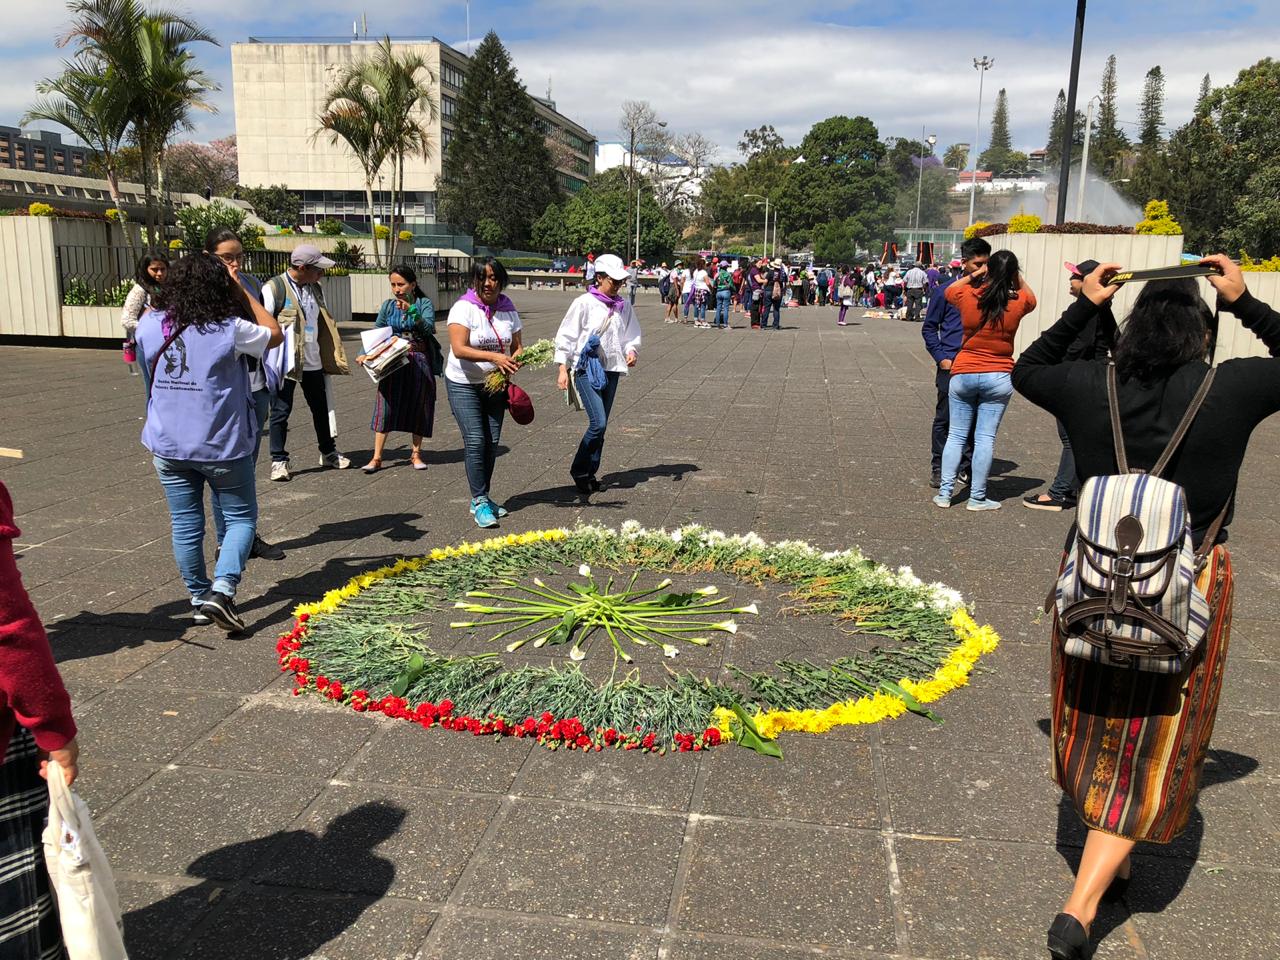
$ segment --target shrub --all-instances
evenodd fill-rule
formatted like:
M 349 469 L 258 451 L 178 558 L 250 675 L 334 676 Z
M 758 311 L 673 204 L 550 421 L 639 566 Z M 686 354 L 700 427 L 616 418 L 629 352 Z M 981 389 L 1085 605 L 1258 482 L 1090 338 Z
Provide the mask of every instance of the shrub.
M 123 307 L 126 300 L 134 284 L 132 280 L 126 279 L 113 287 L 108 289 L 102 299 L 102 305 L 114 307 Z
M 338 240 L 329 254 L 337 265 L 352 270 L 359 270 L 363 265 L 364 253 L 358 245 L 351 244 L 344 240 Z
M 1171 216 L 1167 202 L 1162 200 L 1150 200 L 1144 208 L 1144 219 L 1137 224 L 1135 229 L 1138 234 L 1171 236 L 1176 235 L 1182 235 L 1183 231 L 1179 223 Z
M 319 221 L 316 225 L 316 230 L 321 234 L 327 236 L 339 236 L 342 232 L 342 223 L 335 219 L 329 218 Z
M 278 235 L 294 235 L 294 230 L 290 227 L 284 226 L 279 228 Z
M 107 220 L 111 222 L 121 222 L 127 218 L 124 212 L 116 208 L 109 208 L 104 211 L 104 215 Z
M 29 204 L 28 211 L 29 216 L 46 217 L 53 217 L 55 210 L 50 204 L 39 202 Z
M 531 257 L 515 257 L 513 258 L 503 258 L 502 263 L 508 270 L 549 270 L 553 264 L 550 259 Z
M 1033 214 L 1019 214 L 1010 218 L 1008 225 L 1008 233 L 1037 233 L 1042 223 L 1040 218 Z
M 176 252 L 184 248 L 184 244 L 182 240 L 178 238 L 175 238 L 169 241 L 168 247 L 171 252 Z
M 69 306 L 94 306 L 99 305 L 98 291 L 86 281 L 77 277 L 73 277 L 67 283 L 63 293 L 63 304 Z
M 989 227 L 989 223 L 982 221 L 978 221 L 965 228 L 963 236 L 967 240 L 977 236 L 979 231 Z
M 244 240 L 244 226 L 246 215 L 243 209 L 218 198 L 205 205 L 187 207 L 177 212 L 176 218 L 181 229 L 187 248 L 200 250 L 207 235 L 216 228 L 228 228 L 237 233 Z
M 377 239 L 387 239 L 390 235 L 390 229 L 387 225 L 379 224 L 374 227 L 374 237 Z
M 1255 261 L 1245 252 L 1241 250 L 1240 260 L 1240 264 L 1242 271 L 1249 272 L 1280 272 L 1280 255 L 1261 261 Z
M 398 234 L 398 239 L 401 241 L 411 241 L 414 239 L 414 235 L 411 231 L 405 230 L 401 230 Z

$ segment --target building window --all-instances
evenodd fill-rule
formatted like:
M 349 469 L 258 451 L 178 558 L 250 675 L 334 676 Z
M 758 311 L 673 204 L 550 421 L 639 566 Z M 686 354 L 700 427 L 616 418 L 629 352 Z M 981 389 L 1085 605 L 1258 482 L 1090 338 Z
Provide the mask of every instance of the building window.
M 578 153 L 587 154 L 590 150 L 590 146 L 586 140 L 567 130 L 561 130 L 562 140 Z
M 556 176 L 561 187 L 570 192 L 575 193 L 587 185 L 584 181 L 559 171 Z
M 441 140 L 442 146 L 442 150 L 446 151 L 454 138 L 454 133 L 450 129 L 442 128 Z
M 456 90 L 460 90 L 465 79 L 465 73 L 457 67 L 447 62 L 443 62 L 441 68 L 441 82 L 443 86 Z
M 446 118 L 451 118 L 455 116 L 457 108 L 457 102 L 454 98 L 447 96 L 441 96 L 441 115 Z

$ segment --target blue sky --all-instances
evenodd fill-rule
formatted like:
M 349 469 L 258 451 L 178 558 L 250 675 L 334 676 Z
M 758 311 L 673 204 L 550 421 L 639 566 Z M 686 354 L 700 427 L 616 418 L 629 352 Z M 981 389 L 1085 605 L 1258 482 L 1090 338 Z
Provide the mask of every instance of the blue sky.
M 973 138 L 978 92 L 972 57 L 987 54 L 997 61 L 987 76 L 981 137 L 985 138 L 994 92 L 1007 87 L 1016 148 L 1042 147 L 1054 97 L 1067 80 L 1075 4 L 1069 0 L 988 0 L 982 3 L 749 0 L 692 6 L 685 0 L 657 0 L 628 4 L 608 0 L 535 0 L 523 3 L 476 0 L 470 5 L 472 38 L 497 28 L 531 92 L 544 95 L 549 84 L 561 109 L 605 140 L 617 138 L 619 106 L 626 99 L 647 99 L 676 132 L 699 130 L 722 145 L 722 160 L 732 160 L 741 131 L 768 122 L 795 143 L 813 122 L 836 113 L 868 115 L 885 136 L 936 133 L 941 146 Z M 1138 97 L 1147 68 L 1159 63 L 1167 76 L 1167 124 L 1176 126 L 1188 116 L 1203 73 L 1222 84 L 1263 56 L 1280 55 L 1280 13 L 1249 2 L 1102 3 L 1096 0 L 1089 10 L 1081 75 L 1082 102 L 1096 92 L 1104 61 L 1113 51 L 1119 57 L 1120 119 L 1136 123 Z M 370 35 L 434 35 L 461 48 L 466 44 L 466 8 L 463 0 L 275 0 L 170 0 L 216 33 L 222 45 L 197 50 L 203 64 L 224 86 L 215 98 L 218 114 L 199 118 L 196 140 L 234 132 L 230 79 L 230 44 L 255 36 L 350 36 L 352 21 L 367 13 Z M 52 41 L 68 17 L 57 0 L 8 0 L 5 35 L 0 36 L 0 123 L 13 123 L 30 101 L 36 79 L 56 71 L 61 54 Z

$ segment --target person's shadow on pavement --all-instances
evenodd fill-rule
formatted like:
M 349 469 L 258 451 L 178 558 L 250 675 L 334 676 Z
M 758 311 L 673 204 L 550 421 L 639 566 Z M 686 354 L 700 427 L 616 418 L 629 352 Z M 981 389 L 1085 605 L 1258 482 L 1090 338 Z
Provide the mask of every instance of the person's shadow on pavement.
M 256 960 L 305 960 L 354 925 L 364 911 L 388 892 L 396 874 L 393 862 L 374 853 L 374 849 L 397 832 L 407 813 L 403 808 L 383 802 L 368 802 L 335 818 L 320 836 L 304 830 L 286 831 L 227 846 L 200 856 L 186 870 L 202 882 L 125 915 L 125 937 L 131 959 L 156 960 L 178 955 L 189 959 L 226 957 L 229 933 L 241 944 L 252 943 Z M 345 892 L 318 891 L 311 908 L 294 892 L 257 886 L 257 882 L 283 886 L 310 886 L 316 878 L 343 877 Z M 213 907 L 200 914 L 199 910 L 210 903 Z

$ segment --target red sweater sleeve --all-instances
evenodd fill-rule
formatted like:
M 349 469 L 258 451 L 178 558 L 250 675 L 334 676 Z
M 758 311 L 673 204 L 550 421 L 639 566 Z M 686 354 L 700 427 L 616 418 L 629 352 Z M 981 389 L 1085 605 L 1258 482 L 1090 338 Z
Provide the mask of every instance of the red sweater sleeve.
M 20 533 L 14 524 L 12 503 L 5 485 L 0 482 L 0 737 L 8 733 L 13 719 L 31 732 L 42 750 L 62 749 L 76 734 L 70 700 L 55 664 L 45 631 L 23 585 L 15 562 L 12 540 Z

